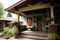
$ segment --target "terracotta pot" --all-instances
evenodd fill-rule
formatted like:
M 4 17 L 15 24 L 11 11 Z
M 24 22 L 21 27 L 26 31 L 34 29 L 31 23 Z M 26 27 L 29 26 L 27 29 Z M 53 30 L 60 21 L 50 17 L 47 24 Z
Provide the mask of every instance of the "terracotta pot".
M 13 37 L 16 38 L 17 38 L 17 34 L 14 34 Z
M 57 40 L 54 38 L 49 38 L 49 40 Z

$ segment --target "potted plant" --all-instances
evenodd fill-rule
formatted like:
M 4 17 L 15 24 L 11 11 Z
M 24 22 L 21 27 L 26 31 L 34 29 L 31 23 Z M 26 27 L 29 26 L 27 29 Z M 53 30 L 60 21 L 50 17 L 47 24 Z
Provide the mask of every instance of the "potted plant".
M 48 33 L 49 40 L 55 40 L 60 37 L 59 36 L 59 35 L 55 33 L 50 33 L 49 35 Z

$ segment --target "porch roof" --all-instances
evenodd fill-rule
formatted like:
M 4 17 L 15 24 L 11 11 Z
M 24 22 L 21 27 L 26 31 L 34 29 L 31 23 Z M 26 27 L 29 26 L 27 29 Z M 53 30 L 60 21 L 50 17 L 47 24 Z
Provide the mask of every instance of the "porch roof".
M 18 10 L 22 8 L 25 9 L 22 7 L 27 7 L 27 4 L 32 5 L 34 5 L 38 3 L 43 3 L 41 4 L 50 3 L 47 5 L 51 4 L 55 4 L 60 2 L 57 0 L 22 0 L 13 5 L 7 8 L 6 10 L 9 12 L 15 13 L 16 11 L 20 11 Z M 24 11 L 26 10 L 22 10 L 22 12 Z M 29 8 L 29 7 L 28 6 L 28 8 Z M 38 7 L 38 9 L 39 9 L 39 8 Z

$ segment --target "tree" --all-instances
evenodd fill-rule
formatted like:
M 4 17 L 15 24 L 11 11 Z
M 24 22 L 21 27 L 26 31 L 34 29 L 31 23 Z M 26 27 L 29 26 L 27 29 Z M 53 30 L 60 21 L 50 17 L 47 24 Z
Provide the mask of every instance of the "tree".
M 4 8 L 2 3 L 0 3 L 0 18 L 4 16 L 3 15 L 5 12 Z

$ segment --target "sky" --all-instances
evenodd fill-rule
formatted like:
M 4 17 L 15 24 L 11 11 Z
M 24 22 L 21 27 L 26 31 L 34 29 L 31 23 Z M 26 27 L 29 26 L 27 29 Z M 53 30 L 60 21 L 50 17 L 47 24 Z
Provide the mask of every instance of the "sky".
M 0 0 L 0 1 L 3 5 L 5 9 L 18 2 L 19 1 L 21 0 Z M 13 16 L 11 17 L 16 18 L 17 18 L 17 15 L 16 14 L 12 14 Z M 4 17 L 6 17 L 8 12 L 6 11 L 4 15 Z
M 4 8 L 7 8 L 12 5 L 18 2 L 19 1 L 21 0 L 0 0 L 1 3 L 3 4 Z

